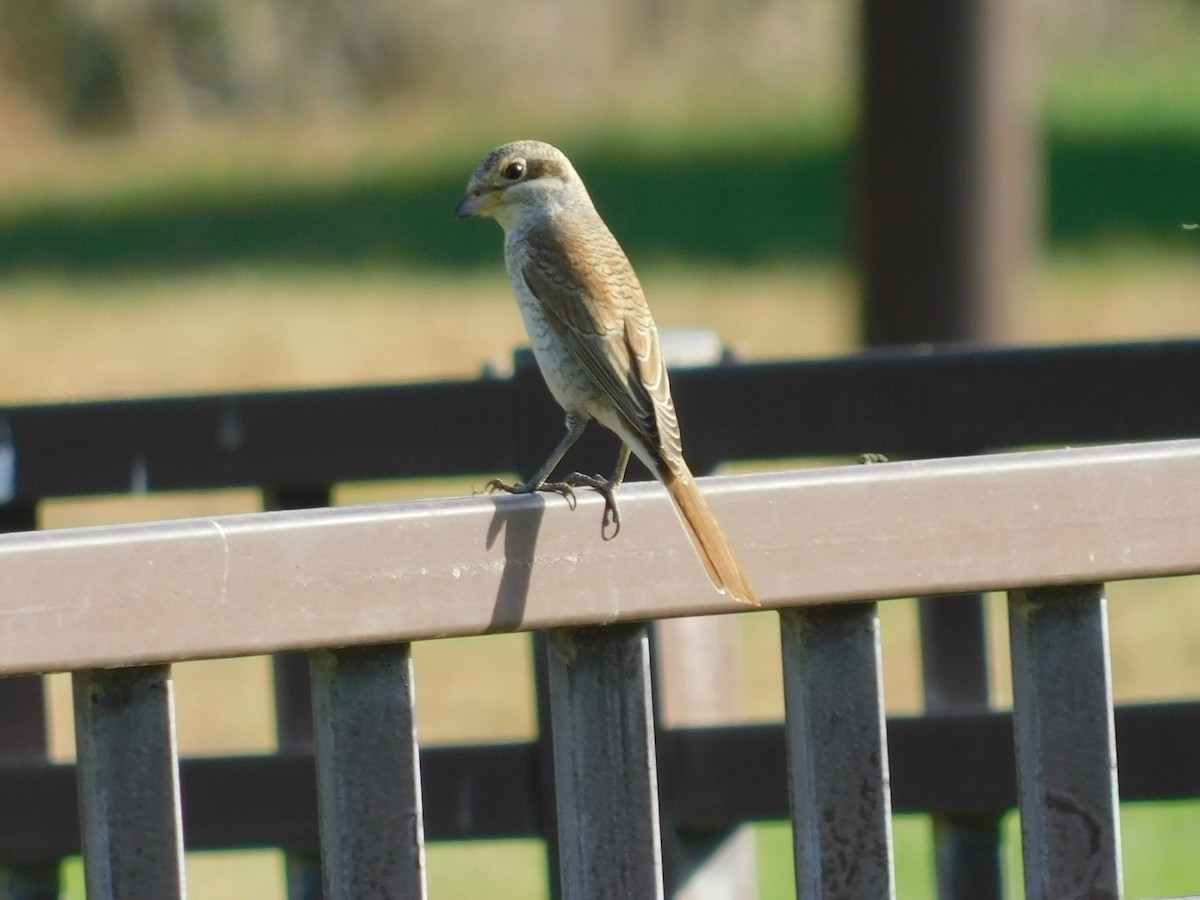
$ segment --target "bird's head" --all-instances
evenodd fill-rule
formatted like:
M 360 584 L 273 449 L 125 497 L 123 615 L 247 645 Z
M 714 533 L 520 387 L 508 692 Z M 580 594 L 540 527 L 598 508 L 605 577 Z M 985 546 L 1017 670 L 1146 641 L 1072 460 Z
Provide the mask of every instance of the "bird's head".
M 468 182 L 467 192 L 455 209 L 456 217 L 491 216 L 506 230 L 530 218 L 550 215 L 579 203 L 590 203 L 586 190 L 570 162 L 562 152 L 548 144 L 535 141 L 519 141 L 504 145 L 490 152 L 479 164 Z

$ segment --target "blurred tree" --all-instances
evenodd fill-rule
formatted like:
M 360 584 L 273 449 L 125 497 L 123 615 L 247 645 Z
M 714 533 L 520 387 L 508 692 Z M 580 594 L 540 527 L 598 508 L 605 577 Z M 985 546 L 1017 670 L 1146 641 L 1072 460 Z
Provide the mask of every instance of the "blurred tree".
M 416 79 L 404 71 L 411 30 L 392 4 L 369 0 L 348 3 L 331 0 L 0 0 L 0 73 L 20 85 L 66 130 L 88 132 L 154 128 L 217 113 L 300 111 L 314 103 L 351 104 L 383 96 Z
M 206 116 L 303 115 L 320 108 L 354 108 L 401 96 L 478 105 L 490 97 L 517 108 L 607 110 L 635 103 L 697 104 L 717 97 L 740 104 L 804 93 L 851 101 L 855 67 L 855 16 L 860 6 L 843 0 L 614 0 L 603 5 L 586 0 L 467 0 L 0 0 L 0 90 L 18 90 L 44 110 L 46 119 L 70 132 L 97 132 L 155 129 Z M 1040 7 L 1041 29 L 1051 55 L 1104 60 L 1121 53 L 1134 60 L 1150 59 L 1164 45 L 1179 57 L 1200 31 L 1198 0 L 1160 0 L 1142 5 L 1115 0 L 1032 0 Z
M 69 127 L 86 129 L 99 122 L 127 123 L 131 117 L 128 104 L 123 102 L 116 62 L 98 36 L 83 27 L 70 0 L 3 0 L 0 4 L 0 66 L 6 78 L 23 86 L 36 102 L 51 110 L 54 117 Z
M 0 77 L 17 86 L 45 110 L 47 118 L 68 131 L 93 132 L 152 129 L 208 115 L 304 114 L 315 108 L 355 107 L 402 95 L 471 100 L 497 93 L 512 101 L 564 107 L 651 94 L 656 99 L 683 97 L 689 83 L 703 92 L 730 85 L 753 91 L 748 79 L 786 84 L 805 74 L 795 66 L 797 57 L 809 57 L 808 69 L 829 68 L 829 47 L 848 45 L 837 37 L 840 0 L 700 0 L 624 0 L 604 6 L 580 0 L 509 0 L 501 7 L 477 0 L 0 0 Z M 810 28 L 815 22 L 836 27 Z

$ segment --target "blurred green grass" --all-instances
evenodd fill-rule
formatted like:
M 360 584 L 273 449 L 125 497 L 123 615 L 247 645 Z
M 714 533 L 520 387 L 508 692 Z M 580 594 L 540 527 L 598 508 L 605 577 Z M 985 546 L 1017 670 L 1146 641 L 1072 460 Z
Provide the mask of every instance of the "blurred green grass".
M 1195 835 L 1200 833 L 1200 803 L 1194 802 L 1123 804 L 1121 812 L 1123 838 L 1125 895 L 1131 899 L 1177 897 L 1195 893 L 1200 886 L 1195 855 Z M 550 896 L 544 875 L 545 853 L 539 841 L 514 840 L 467 844 L 437 843 L 428 848 L 429 895 L 434 898 L 479 897 L 482 884 L 487 886 L 487 896 L 496 900 L 541 900 Z M 209 891 L 229 891 L 229 896 L 259 896 L 281 889 L 282 857 L 275 851 L 255 851 L 247 853 L 191 853 L 186 860 L 190 881 L 206 886 Z M 936 897 L 931 823 L 925 816 L 905 815 L 893 819 L 896 897 L 908 900 Z M 754 826 L 760 900 L 788 900 L 795 897 L 790 825 L 782 821 Z M 1003 819 L 1004 848 L 1002 855 L 1006 899 L 1017 900 L 1023 897 L 1019 818 L 1014 811 Z M 85 900 L 81 862 L 76 857 L 64 865 L 63 900 Z
M 475 163 L 490 146 L 512 134 L 486 134 L 479 124 L 397 122 L 345 125 L 338 140 L 354 149 L 331 151 L 321 145 L 331 138 L 301 133 L 297 139 L 219 131 L 195 142 L 201 150 L 150 139 L 110 147 L 87 145 L 70 176 L 0 172 L 0 272 L 89 274 L 168 273 L 223 267 L 354 267 L 366 264 L 447 273 L 493 266 L 497 237 L 491 229 L 455 227 L 451 212 Z M 800 104 L 791 118 L 727 109 L 708 117 L 647 116 L 570 125 L 530 120 L 514 127 L 557 143 L 573 158 L 605 215 L 635 262 L 749 266 L 848 260 L 852 252 L 854 113 L 844 105 Z M 1200 217 L 1200 67 L 1169 60 L 1156 64 L 1054 72 L 1041 103 L 1045 198 L 1044 236 L 1047 249 L 1076 251 L 1127 244 L 1194 250 L 1196 237 L 1180 227 Z
M 475 160 L 459 156 L 453 165 L 407 160 L 383 170 L 373 169 L 333 178 L 261 185 L 171 185 L 77 203 L 68 198 L 0 213 L 0 273 L 57 272 L 98 275 L 195 270 L 219 266 L 342 267 L 370 264 L 449 272 L 494 267 L 498 235 L 491 229 L 456 226 L 451 212 Z M 774 142 L 726 148 L 721 145 L 678 147 L 647 156 L 585 146 L 572 154 L 604 215 L 635 261 L 744 266 L 847 259 L 851 252 L 849 202 L 853 146 L 779 134 Z M 1046 242 L 1051 251 L 1130 242 L 1186 249 L 1196 242 L 1180 225 L 1200 219 L 1200 135 L 1049 135 L 1046 144 Z

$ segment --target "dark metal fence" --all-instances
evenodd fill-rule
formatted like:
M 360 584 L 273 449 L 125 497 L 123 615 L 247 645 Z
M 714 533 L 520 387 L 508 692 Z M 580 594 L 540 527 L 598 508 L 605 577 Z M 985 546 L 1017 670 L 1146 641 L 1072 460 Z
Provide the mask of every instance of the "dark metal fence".
M 399 887 L 377 896 L 414 896 L 419 855 L 385 852 L 372 864 L 354 854 L 369 837 L 354 827 L 428 837 L 558 836 L 555 888 L 570 896 L 648 896 L 678 889 L 689 869 L 663 857 L 660 832 L 721 836 L 743 821 L 792 817 L 801 896 L 837 895 L 849 859 L 873 897 L 890 891 L 888 809 L 987 819 L 1021 803 L 1028 839 L 1046 852 L 1026 861 L 1029 896 L 1057 896 L 1053 878 L 1074 873 L 1080 833 L 1093 852 L 1084 875 L 1097 890 L 1120 891 L 1116 838 L 1115 781 L 1109 758 L 1115 730 L 1123 798 L 1199 797 L 1200 703 L 1110 708 L 1099 581 L 1197 570 L 1194 511 L 1172 486 L 1194 471 L 1195 446 L 1185 443 L 1124 450 L 991 458 L 960 464 L 834 470 L 827 497 L 814 476 L 712 494 L 746 551 L 770 605 L 781 607 L 788 717 L 785 725 L 662 729 L 649 698 L 648 633 L 640 626 L 565 632 L 543 649 L 545 733 L 578 735 L 572 742 L 429 748 L 416 763 L 412 741 L 407 652 L 400 646 L 337 652 L 316 648 L 493 629 L 505 596 L 504 627 L 541 628 L 731 610 L 686 585 L 692 570 L 668 549 L 671 529 L 639 546 L 664 570 L 661 593 L 610 613 L 580 597 L 558 603 L 549 523 L 568 540 L 582 540 L 577 523 L 527 500 L 447 501 L 480 504 L 471 527 L 502 514 L 511 534 L 500 554 L 534 553 L 551 580 L 493 585 L 461 621 L 407 618 L 379 631 L 308 632 L 267 629 L 254 640 L 205 630 L 201 615 L 185 630 L 187 653 L 174 653 L 140 634 L 96 648 L 87 614 L 62 624 L 23 591 L 68 562 L 73 585 L 94 578 L 111 600 L 130 584 L 80 564 L 98 560 L 129 577 L 135 560 L 159 557 L 177 577 L 180 548 L 195 548 L 196 596 L 210 590 L 212 529 L 161 526 L 9 537 L 0 542 L 1 671 L 75 670 L 81 802 L 76 800 L 74 767 L 48 764 L 40 682 L 18 673 L 0 683 L 0 856 L 7 864 L 10 897 L 55 897 L 57 860 L 86 843 L 112 851 L 107 863 L 90 854 L 87 873 L 96 896 L 172 896 L 162 886 L 130 890 L 122 847 L 151 838 L 162 851 L 151 864 L 158 877 L 178 883 L 181 815 L 188 848 L 274 846 L 290 850 L 296 890 L 312 895 L 320 852 L 331 896 L 375 896 L 354 881 L 374 871 Z M 527 471 L 553 442 L 561 418 L 531 367 L 518 365 L 513 378 L 397 387 L 72 404 L 0 410 L 0 493 L 6 530 L 33 529 L 44 498 L 129 491 L 257 486 L 276 509 L 320 505 L 334 484 L 359 479 Z M 703 472 L 726 460 L 884 453 L 893 459 L 968 454 L 1015 447 L 1173 439 L 1200 434 L 1200 344 L 1169 343 L 987 351 L 948 348 L 878 352 L 838 360 L 680 369 L 672 379 L 694 469 Z M 1017 718 L 998 712 L 945 713 L 882 722 L 873 598 L 910 593 L 951 594 L 1010 588 Z M 1116 523 L 1067 518 L 1030 534 L 1063 534 L 1047 561 L 1004 572 L 989 555 L 1014 550 L 999 537 L 960 570 L 924 582 L 892 555 L 890 575 L 850 557 L 781 559 L 836 522 L 837 511 L 869 498 L 896 539 L 919 529 L 896 490 L 913 490 L 925 533 L 982 535 L 947 516 L 947 496 L 983 504 L 977 477 L 1011 490 L 980 516 L 1071 482 L 1050 504 L 1068 512 L 1114 477 L 1169 512 Z M 180 760 L 178 800 L 166 663 L 184 657 L 273 651 L 311 648 L 311 659 L 285 654 L 277 668 L 281 751 L 270 757 Z M 611 727 L 623 753 L 635 749 L 643 779 L 610 784 L 596 795 L 565 792 L 563 771 L 615 772 L 589 710 L 608 695 L 632 698 Z M 283 513 L 240 521 L 261 555 L 294 553 L 278 526 L 326 528 L 331 520 Z M 1103 553 L 1114 528 L 1126 545 L 1149 534 L 1171 544 L 1169 555 L 1117 565 Z M 571 462 L 583 470 L 608 468 L 614 448 L 595 434 Z M 384 792 L 352 762 L 366 758 L 409 775 Z M 362 747 L 364 717 L 410 739 Z M 769 524 L 760 505 L 777 488 L 798 508 Z M 627 840 L 605 842 L 606 811 L 626 810 Z M 831 709 L 846 710 L 855 730 L 825 744 Z M 653 493 L 630 485 L 628 501 L 669 517 Z M 838 856 L 839 825 L 852 819 L 856 844 Z M 1049 664 L 1065 646 L 1081 664 L 1074 673 Z M 906 552 L 934 567 L 939 554 L 918 540 Z M 365 512 L 344 541 L 366 541 L 372 515 Z M 1086 546 L 1092 566 L 1055 565 Z M 257 573 L 278 589 L 285 577 L 259 561 Z M 130 729 L 139 729 L 142 757 L 127 759 Z M 598 870 L 646 880 L 620 884 L 595 879 Z M 595 552 L 620 558 L 627 535 Z M 221 560 L 223 578 L 237 573 L 236 556 Z M 652 814 L 655 781 L 661 798 L 661 823 Z M 120 663 L 146 666 L 121 673 L 102 669 Z M 792 532 L 771 545 L 767 527 Z

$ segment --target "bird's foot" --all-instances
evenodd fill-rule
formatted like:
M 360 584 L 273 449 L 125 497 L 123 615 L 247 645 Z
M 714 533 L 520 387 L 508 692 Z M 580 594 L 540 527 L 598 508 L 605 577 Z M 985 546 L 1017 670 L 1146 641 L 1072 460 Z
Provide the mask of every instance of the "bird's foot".
M 513 494 L 530 494 L 536 492 L 549 492 L 559 494 L 565 498 L 572 511 L 576 505 L 576 498 L 572 484 L 566 481 L 562 482 L 544 482 L 539 485 L 521 482 L 510 484 L 498 478 L 492 478 L 484 487 L 484 493 L 493 493 L 497 491 L 501 491 Z
M 602 532 L 611 525 L 613 529 L 611 535 L 605 535 L 606 539 L 612 539 L 618 535 L 621 525 L 621 516 L 615 493 L 621 482 L 603 478 L 599 475 L 594 476 L 576 472 L 566 476 L 565 483 L 573 487 L 589 487 L 601 494 L 605 501 L 605 508 L 602 520 Z
M 861 455 L 858 459 L 858 463 L 863 465 L 880 464 L 889 462 L 888 458 L 884 454 L 873 452 L 869 452 Z

